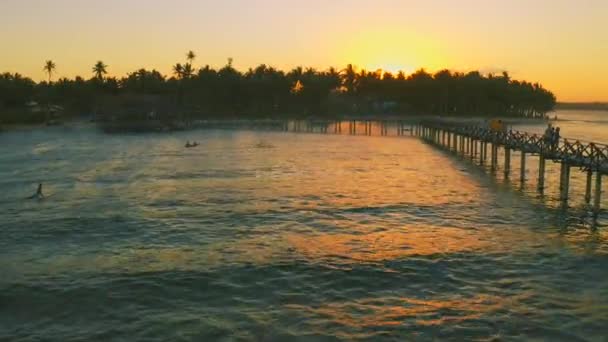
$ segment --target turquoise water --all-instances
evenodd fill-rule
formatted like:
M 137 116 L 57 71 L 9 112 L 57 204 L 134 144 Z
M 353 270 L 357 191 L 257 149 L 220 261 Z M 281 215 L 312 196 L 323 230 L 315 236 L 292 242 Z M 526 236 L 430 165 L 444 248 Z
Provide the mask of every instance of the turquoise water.
M 41 130 L 0 133 L 0 341 L 79 341 L 354 340 L 606 340 L 608 321 L 608 230 L 603 213 L 598 227 L 592 230 L 584 211 L 578 175 L 573 171 L 572 209 L 566 213 L 557 209 L 555 167 L 548 167 L 547 196 L 540 197 L 535 193 L 534 162 L 529 160 L 529 180 L 523 186 L 498 174 L 493 176 L 471 162 L 443 152 L 410 137 L 384 137 L 208 130 L 162 135 L 104 135 L 89 127 L 58 127 Z M 564 121 L 562 133 L 592 131 L 594 138 L 608 137 L 599 119 L 591 123 Z M 34 192 L 38 182 L 44 182 L 45 201 L 24 200 Z M 202 146 L 184 150 L 185 140 L 197 140 Z M 514 174 L 518 174 L 517 157 L 513 157 Z

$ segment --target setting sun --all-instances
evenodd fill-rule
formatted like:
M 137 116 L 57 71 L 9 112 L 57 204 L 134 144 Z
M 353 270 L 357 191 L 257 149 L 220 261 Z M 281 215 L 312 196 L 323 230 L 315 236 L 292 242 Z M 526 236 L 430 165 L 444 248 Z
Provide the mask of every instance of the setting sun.
M 421 36 L 393 26 L 373 29 L 366 29 L 351 37 L 343 39 L 344 43 L 339 54 L 343 63 L 351 62 L 369 71 L 381 70 L 395 73 L 402 71 L 408 74 L 420 68 L 437 69 L 443 68 L 447 61 L 440 45 L 434 42 L 433 38 L 429 36 Z

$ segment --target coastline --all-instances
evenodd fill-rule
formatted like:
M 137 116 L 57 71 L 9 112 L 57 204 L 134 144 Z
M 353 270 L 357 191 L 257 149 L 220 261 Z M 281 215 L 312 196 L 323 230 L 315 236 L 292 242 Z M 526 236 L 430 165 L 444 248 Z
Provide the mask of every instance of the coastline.
M 205 128 L 206 124 L 226 128 L 249 125 L 265 125 L 274 126 L 286 121 L 291 122 L 317 121 L 315 122 L 330 121 L 401 121 L 409 124 L 425 120 L 439 120 L 457 123 L 476 123 L 483 124 L 494 119 L 502 120 L 508 125 L 535 124 L 545 124 L 556 120 L 545 118 L 523 118 L 504 116 L 479 116 L 461 117 L 433 115 L 345 115 L 337 118 L 318 117 L 296 118 L 245 118 L 201 119 L 193 120 L 188 123 L 175 121 L 171 122 L 151 121 L 93 121 L 83 118 L 70 118 L 51 125 L 43 123 L 29 124 L 8 124 L 0 125 L 0 132 L 29 131 L 55 127 L 74 128 L 97 128 L 107 133 L 136 132 L 151 132 L 166 133 L 175 131 Z

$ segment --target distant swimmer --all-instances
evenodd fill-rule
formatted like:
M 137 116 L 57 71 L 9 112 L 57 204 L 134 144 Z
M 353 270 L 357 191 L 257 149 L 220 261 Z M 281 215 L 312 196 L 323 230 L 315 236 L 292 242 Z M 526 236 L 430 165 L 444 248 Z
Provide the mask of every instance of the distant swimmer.
M 195 141 L 191 144 L 188 140 L 185 146 L 187 148 L 189 148 L 199 146 L 199 144 Z
M 29 199 L 33 199 L 35 198 L 40 199 L 44 198 L 44 196 L 42 192 L 42 183 L 39 183 L 37 190 L 35 194 L 27 198 Z

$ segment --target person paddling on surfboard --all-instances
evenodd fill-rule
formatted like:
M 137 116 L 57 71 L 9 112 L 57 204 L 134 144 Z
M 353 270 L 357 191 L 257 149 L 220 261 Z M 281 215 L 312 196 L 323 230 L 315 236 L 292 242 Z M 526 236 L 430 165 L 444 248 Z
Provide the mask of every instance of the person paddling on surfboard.
M 39 183 L 36 193 L 28 198 L 29 199 L 39 198 L 38 199 L 44 198 L 44 196 L 42 192 L 42 183 Z

